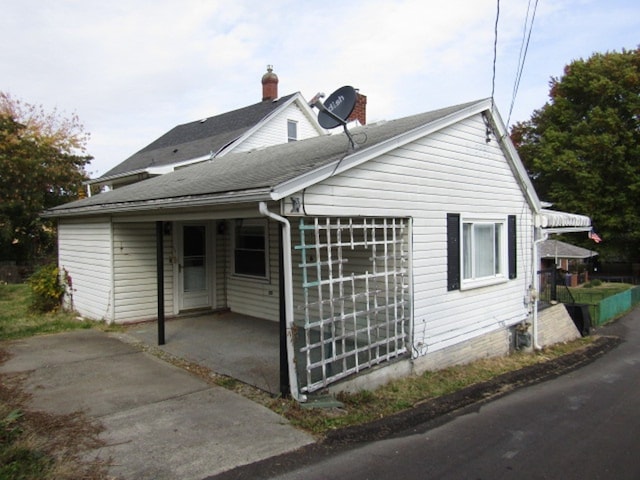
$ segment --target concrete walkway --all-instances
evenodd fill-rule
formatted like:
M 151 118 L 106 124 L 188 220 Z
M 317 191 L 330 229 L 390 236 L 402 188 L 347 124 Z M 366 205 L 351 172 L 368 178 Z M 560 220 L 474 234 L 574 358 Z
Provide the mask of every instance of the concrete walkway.
M 291 451 L 313 442 L 313 438 L 289 425 L 286 420 L 260 405 L 220 387 L 212 387 L 197 377 L 119 340 L 116 335 L 93 330 L 84 330 L 74 332 L 28 338 L 23 340 L 0 343 L 0 347 L 10 353 L 11 358 L 0 366 L 0 374 L 21 374 L 25 376 L 24 389 L 32 395 L 30 408 L 55 413 L 68 413 L 81 410 L 104 425 L 106 446 L 94 453 L 103 458 L 111 458 L 110 474 L 125 479 L 199 479 L 239 466 Z

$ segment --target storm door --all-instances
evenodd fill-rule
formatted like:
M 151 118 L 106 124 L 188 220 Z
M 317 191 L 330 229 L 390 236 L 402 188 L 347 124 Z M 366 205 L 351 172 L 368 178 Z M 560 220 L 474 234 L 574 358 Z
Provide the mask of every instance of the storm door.
M 183 224 L 180 230 L 179 247 L 178 281 L 181 300 L 181 310 L 211 307 L 211 263 L 210 232 L 207 224 Z

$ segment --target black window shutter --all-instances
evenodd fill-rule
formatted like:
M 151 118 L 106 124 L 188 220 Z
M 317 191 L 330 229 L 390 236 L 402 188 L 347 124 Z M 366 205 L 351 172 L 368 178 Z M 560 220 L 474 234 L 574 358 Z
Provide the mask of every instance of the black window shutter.
M 509 279 L 513 279 L 517 278 L 517 270 L 516 251 L 517 247 L 516 228 L 516 215 L 509 215 L 508 218 L 508 273 Z
M 447 216 L 447 287 L 448 291 L 456 290 L 460 288 L 460 214 L 448 213 Z

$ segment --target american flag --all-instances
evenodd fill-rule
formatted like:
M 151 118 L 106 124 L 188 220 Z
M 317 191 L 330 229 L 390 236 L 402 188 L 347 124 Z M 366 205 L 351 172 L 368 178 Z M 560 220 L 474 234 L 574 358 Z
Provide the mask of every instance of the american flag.
M 600 243 L 602 240 L 600 236 L 599 236 L 593 229 L 589 232 L 588 237 L 596 243 Z

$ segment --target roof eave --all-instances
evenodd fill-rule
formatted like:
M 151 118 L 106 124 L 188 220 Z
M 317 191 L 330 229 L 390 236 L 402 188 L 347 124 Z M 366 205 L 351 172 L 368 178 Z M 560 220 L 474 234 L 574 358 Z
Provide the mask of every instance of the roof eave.
M 74 207 L 66 209 L 62 208 L 45 211 L 40 215 L 45 218 L 54 218 L 86 216 L 140 213 L 149 211 L 188 208 L 194 208 L 217 205 L 225 205 L 239 203 L 265 201 L 271 200 L 270 189 L 266 187 L 247 191 L 233 192 L 224 192 L 213 194 L 149 200 L 134 202 L 122 202 L 107 204 Z
M 511 140 L 506 127 L 497 109 L 493 108 L 493 103 L 490 98 L 485 101 L 488 104 L 484 110 L 489 119 L 497 139 L 510 163 L 510 164 L 524 194 L 534 212 L 539 213 L 543 207 L 542 204 L 522 162 L 516 149 Z
M 95 179 L 91 179 L 83 182 L 84 185 L 107 184 L 115 180 L 120 180 L 129 177 L 133 177 L 143 173 L 148 173 L 148 168 L 143 168 L 123 173 L 107 176 L 109 177 L 99 177 Z
M 596 256 L 598 256 L 598 252 L 592 251 L 591 251 L 589 255 L 573 255 L 558 253 L 557 255 L 553 254 L 547 254 L 540 257 L 540 258 L 547 259 L 559 258 L 568 259 L 575 259 L 577 260 L 589 258 Z

